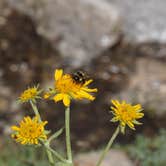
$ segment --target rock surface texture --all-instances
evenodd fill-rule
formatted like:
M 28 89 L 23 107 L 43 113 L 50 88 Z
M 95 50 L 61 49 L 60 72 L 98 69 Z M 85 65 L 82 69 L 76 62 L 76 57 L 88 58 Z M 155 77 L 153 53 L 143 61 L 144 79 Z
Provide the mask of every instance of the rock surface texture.
M 87 63 L 94 57 L 109 47 L 113 46 L 116 42 L 120 34 L 120 17 L 116 8 L 109 3 L 104 0 L 55 0 L 46 0 L 48 1 L 40 0 L 39 1 L 33 0 L 25 0 L 21 1 L 15 0 L 8 0 L 11 5 L 19 9 L 32 16 L 32 18 L 36 21 L 38 32 L 47 38 L 60 52 L 65 58 L 65 61 L 72 65 L 77 67 L 83 64 Z
M 100 165 L 103 166 L 133 166 L 133 164 L 129 158 L 128 158 L 126 154 L 120 151 L 116 150 L 111 150 L 107 155 L 103 161 L 104 162 Z M 75 166 L 95 166 L 101 153 L 102 152 L 89 152 L 91 153 L 81 154 L 77 156 L 76 157 L 75 162 Z
M 135 42 L 146 42 L 144 41 L 150 42 L 148 41 L 166 42 L 166 20 L 165 22 L 166 14 L 166 9 L 165 11 L 166 1 L 164 0 L 106 0 L 114 4 L 119 10 L 119 11 L 123 17 L 123 24 L 122 28 L 126 38 Z

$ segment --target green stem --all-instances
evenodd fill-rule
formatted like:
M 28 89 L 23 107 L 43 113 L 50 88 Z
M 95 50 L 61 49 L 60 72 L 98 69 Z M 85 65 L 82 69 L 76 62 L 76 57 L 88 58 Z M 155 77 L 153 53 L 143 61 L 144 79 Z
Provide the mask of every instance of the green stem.
M 54 160 L 51 152 L 47 149 L 46 150 L 49 162 L 51 166 L 54 165 Z
M 65 122 L 66 136 L 66 145 L 67 153 L 67 157 L 72 166 L 73 166 L 72 155 L 71 147 L 70 132 L 70 107 L 66 107 L 65 112 Z
M 118 126 L 110 139 L 107 145 L 101 155 L 98 161 L 96 166 L 100 166 L 100 165 L 102 162 L 105 156 L 111 147 L 115 139 L 119 133 L 120 129 L 119 131 L 119 126 Z
M 38 117 L 39 121 L 40 122 L 41 122 L 41 118 L 37 107 L 36 104 L 33 103 L 33 101 L 30 101 L 30 103 L 36 116 Z
M 46 149 L 56 157 L 56 158 L 65 163 L 69 162 L 65 159 L 57 152 L 51 148 L 49 147 L 51 146 L 45 145 Z

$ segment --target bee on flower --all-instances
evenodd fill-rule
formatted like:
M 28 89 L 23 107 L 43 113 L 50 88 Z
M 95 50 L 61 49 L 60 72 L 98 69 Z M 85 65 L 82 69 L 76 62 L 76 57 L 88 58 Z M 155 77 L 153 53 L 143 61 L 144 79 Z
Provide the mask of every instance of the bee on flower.
M 23 145 L 30 144 L 39 144 L 39 140 L 46 140 L 47 138 L 47 134 L 46 136 L 45 130 L 44 128 L 47 123 L 47 121 L 39 122 L 38 118 L 37 116 L 32 119 L 28 116 L 27 117 L 23 117 L 25 118 L 20 122 L 19 126 L 13 126 L 11 127 L 14 132 L 11 136 L 15 140 Z
M 94 80 L 90 79 L 88 80 L 83 72 L 80 71 L 72 74 L 63 74 L 63 70 L 62 69 L 58 69 L 56 70 L 55 71 L 54 77 L 55 79 L 54 88 L 45 93 L 44 97 L 45 99 L 49 98 L 55 100 L 53 101 L 57 102 L 62 100 L 64 105 L 67 107 L 69 106 L 72 99 L 80 100 L 83 99 L 87 99 L 92 101 L 96 98 L 89 93 L 96 92 L 97 92 L 97 89 L 95 87 L 94 89 L 88 88 L 88 85 Z
M 24 103 L 30 101 L 30 100 L 34 102 L 35 102 L 36 99 L 40 99 L 42 97 L 39 96 L 42 91 L 43 90 L 39 90 L 39 86 L 33 86 L 35 87 L 30 87 L 22 92 L 18 100 L 20 103 Z
M 129 104 L 124 101 L 120 102 L 117 100 L 113 100 L 111 101 L 113 105 L 112 107 L 111 105 L 111 112 L 112 112 L 114 116 L 111 121 L 114 122 L 115 122 L 119 121 L 120 123 L 121 132 L 124 133 L 125 131 L 125 129 L 126 125 L 130 127 L 131 129 L 135 130 L 135 126 L 133 125 L 140 125 L 141 123 L 136 120 L 139 119 L 143 117 L 144 115 L 145 114 L 141 112 L 142 110 L 142 108 L 140 104 L 134 105 Z

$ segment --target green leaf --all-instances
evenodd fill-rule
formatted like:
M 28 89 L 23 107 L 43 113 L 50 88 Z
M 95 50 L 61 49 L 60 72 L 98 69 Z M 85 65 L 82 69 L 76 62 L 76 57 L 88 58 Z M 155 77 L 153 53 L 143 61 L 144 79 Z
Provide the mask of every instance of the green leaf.
M 136 120 L 133 120 L 133 123 L 137 125 L 141 125 L 142 123 Z
M 47 135 L 51 133 L 51 130 L 46 130 L 43 132 Z
M 64 127 L 60 129 L 51 136 L 50 137 L 48 140 L 48 142 L 52 141 L 52 140 L 57 138 L 57 137 L 61 135 L 64 129 Z

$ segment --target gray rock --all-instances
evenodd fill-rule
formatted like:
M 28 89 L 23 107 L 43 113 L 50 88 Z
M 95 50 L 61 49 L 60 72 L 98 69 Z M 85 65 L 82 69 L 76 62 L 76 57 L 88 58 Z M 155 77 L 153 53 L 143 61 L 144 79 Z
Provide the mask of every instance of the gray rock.
M 134 165 L 124 152 L 117 150 L 110 150 L 103 161 L 101 165 L 102 166 L 112 166 L 110 165 L 115 166 L 115 165 L 118 166 L 132 166 Z M 101 154 L 101 152 L 89 152 L 91 153 L 81 154 L 77 155 L 75 159 L 75 166 L 95 166 Z
M 120 31 L 120 26 L 121 20 L 118 12 L 114 6 L 104 0 L 48 0 L 46 1 L 42 0 L 38 1 L 34 0 L 21 0 L 23 1 L 15 0 L 7 0 L 9 4 L 15 7 L 32 16 L 33 19 L 35 20 L 38 27 L 38 32 L 44 36 L 48 38 L 49 42 L 50 40 L 54 46 L 57 47 L 60 52 L 65 58 L 66 62 L 67 62 L 77 67 L 85 63 L 87 63 L 95 56 L 99 54 L 104 50 L 114 45 L 119 37 Z
M 166 1 L 164 0 L 106 0 L 114 4 L 119 10 L 123 16 L 124 20 L 123 30 L 126 38 L 135 42 L 154 41 L 162 42 L 166 42 L 166 14 L 165 5 L 166 7 Z

